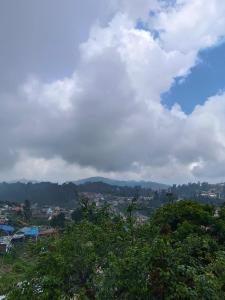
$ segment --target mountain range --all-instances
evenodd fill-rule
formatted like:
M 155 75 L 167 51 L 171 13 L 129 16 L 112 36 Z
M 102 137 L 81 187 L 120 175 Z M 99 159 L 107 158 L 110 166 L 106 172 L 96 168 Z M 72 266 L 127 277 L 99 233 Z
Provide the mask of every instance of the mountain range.
M 169 187 L 170 186 L 165 184 L 149 181 L 144 181 L 124 180 L 116 180 L 103 177 L 92 177 L 79 180 L 73 181 L 73 183 L 77 185 L 89 183 L 93 183 L 100 182 L 108 184 L 114 186 L 125 187 L 134 187 L 138 186 L 142 188 L 155 190 L 159 190 L 168 189 Z

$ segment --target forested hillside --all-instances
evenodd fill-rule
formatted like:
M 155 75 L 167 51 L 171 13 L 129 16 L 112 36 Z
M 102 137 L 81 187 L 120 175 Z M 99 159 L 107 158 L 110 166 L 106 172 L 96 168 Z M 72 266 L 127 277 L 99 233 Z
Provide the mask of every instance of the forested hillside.
M 69 183 L 59 184 L 49 182 L 33 183 L 30 182 L 26 183 L 22 183 L 19 182 L 15 183 L 0 183 L 0 201 L 19 202 L 24 202 L 25 199 L 27 199 L 32 203 L 36 203 L 39 205 L 51 205 L 65 207 L 74 207 L 78 202 L 78 192 L 86 192 L 106 194 L 110 195 L 126 197 L 132 197 L 137 191 L 137 187 L 123 187 L 113 186 L 105 183 L 99 182 L 88 183 L 77 185 L 73 183 Z M 138 188 L 138 192 L 140 196 L 148 196 L 153 194 L 153 190 L 149 189 Z
M 53 183 L 48 182 L 34 183 L 22 183 L 19 182 L 15 183 L 0 183 L 0 201 L 19 202 L 23 203 L 27 199 L 32 203 L 36 203 L 39 205 L 52 205 L 66 207 L 74 207 L 75 203 L 77 203 L 78 199 L 78 195 L 76 187 L 74 184 L 65 184 L 61 185 Z
M 101 182 L 86 182 L 88 183 L 81 184 L 76 186 L 78 192 L 88 192 L 106 194 L 115 195 L 113 196 L 131 197 L 135 195 L 137 193 L 141 196 L 150 196 L 154 193 L 152 189 L 142 188 L 138 186 L 137 187 L 119 186 L 108 184 Z

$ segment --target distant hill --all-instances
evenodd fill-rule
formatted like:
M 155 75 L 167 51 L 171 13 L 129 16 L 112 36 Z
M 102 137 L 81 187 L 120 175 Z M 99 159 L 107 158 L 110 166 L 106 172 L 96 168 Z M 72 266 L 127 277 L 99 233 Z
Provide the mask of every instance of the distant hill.
M 148 197 L 153 195 L 153 190 L 151 189 L 147 189 L 141 188 L 137 190 L 136 187 L 120 186 L 116 186 L 108 184 L 101 182 L 86 182 L 88 183 L 78 184 L 80 185 L 75 185 L 79 193 L 88 192 L 93 193 L 97 193 L 114 196 L 121 197 L 132 197 L 138 194 L 140 196 L 144 196 Z
M 75 184 L 64 184 L 60 185 L 55 183 L 47 182 L 34 183 L 27 181 L 27 183 L 22 182 L 8 183 L 4 182 L 0 183 L 0 201 L 18 202 L 20 203 L 27 199 L 31 201 L 32 203 L 36 203 L 40 205 L 50 205 L 66 207 L 74 207 L 78 201 L 78 195 L 77 188 Z
M 34 203 L 36 203 L 41 206 L 44 205 L 50 205 L 66 207 L 73 207 L 77 205 L 79 197 L 78 193 L 86 192 L 107 194 L 113 196 L 132 197 L 137 192 L 135 187 L 140 186 L 139 195 L 144 196 L 151 196 L 153 191 L 166 189 L 169 187 L 163 184 L 151 182 L 139 181 L 127 181 L 113 180 L 101 177 L 94 177 L 62 184 L 47 182 L 38 182 L 21 179 L 23 180 L 8 183 L 4 182 L 0 183 L 0 201 L 19 202 L 23 202 L 27 199 Z
M 147 181 L 131 181 L 115 180 L 107 178 L 101 177 L 91 177 L 89 178 L 83 179 L 75 181 L 72 182 L 76 184 L 77 185 L 89 183 L 94 183 L 101 182 L 109 185 L 121 187 L 134 187 L 138 186 L 145 189 L 159 190 L 168 189 L 169 187 L 169 185 L 164 184 L 155 182 Z

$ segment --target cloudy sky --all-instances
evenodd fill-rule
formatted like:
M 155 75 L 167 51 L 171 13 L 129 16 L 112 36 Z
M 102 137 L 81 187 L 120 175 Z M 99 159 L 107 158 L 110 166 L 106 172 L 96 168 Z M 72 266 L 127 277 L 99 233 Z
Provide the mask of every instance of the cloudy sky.
M 13 180 L 23 178 L 40 180 L 65 181 L 90 176 L 101 175 L 120 179 L 141 179 L 172 183 L 207 180 L 211 182 L 225 181 L 225 1 L 216 0 L 71 0 L 0 0 L 0 135 L 1 139 L 0 156 L 0 180 Z

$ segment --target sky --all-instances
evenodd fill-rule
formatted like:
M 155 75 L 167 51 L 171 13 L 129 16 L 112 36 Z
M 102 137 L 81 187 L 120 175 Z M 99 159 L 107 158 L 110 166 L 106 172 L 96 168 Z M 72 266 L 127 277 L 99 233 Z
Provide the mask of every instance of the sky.
M 196 103 L 202 105 L 208 97 L 215 95 L 215 94 L 224 92 L 225 84 L 225 43 L 221 43 L 223 44 L 219 44 L 213 48 L 208 48 L 204 50 L 200 51 L 198 56 L 199 62 L 193 69 L 189 76 L 184 80 L 176 79 L 174 84 L 169 91 L 162 95 L 162 102 L 166 105 L 171 108 L 175 102 L 179 103 L 184 111 L 189 114 L 195 109 Z
M 43 1 L 27 0 L 1 0 L 0 5 L 0 135 L 1 139 L 0 156 L 0 181 L 9 181 L 23 178 L 34 180 L 61 182 L 92 176 L 103 176 L 119 179 L 150 180 L 172 184 L 198 181 L 225 182 L 225 2 L 220 0 L 173 0 L 47 0 Z

